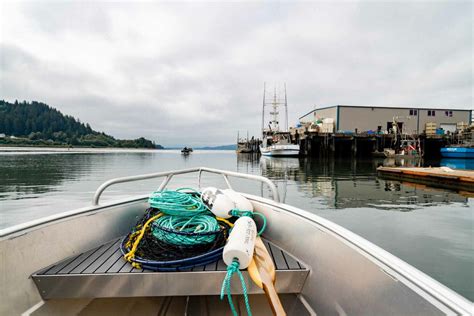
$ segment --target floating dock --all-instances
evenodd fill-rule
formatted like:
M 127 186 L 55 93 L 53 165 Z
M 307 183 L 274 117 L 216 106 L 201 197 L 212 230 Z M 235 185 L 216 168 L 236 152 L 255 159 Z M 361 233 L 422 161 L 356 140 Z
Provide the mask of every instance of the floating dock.
M 432 168 L 412 168 L 390 167 L 379 167 L 377 170 L 379 176 L 383 178 L 425 184 L 430 186 L 443 188 L 460 191 L 474 192 L 474 170 L 457 170 L 446 167 Z

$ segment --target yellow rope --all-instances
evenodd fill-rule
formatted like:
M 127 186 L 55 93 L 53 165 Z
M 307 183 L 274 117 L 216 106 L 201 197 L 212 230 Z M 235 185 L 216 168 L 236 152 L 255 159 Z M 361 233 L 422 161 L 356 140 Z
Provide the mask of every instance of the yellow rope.
M 131 245 L 133 239 L 138 235 L 138 237 L 134 240 L 132 248 L 124 257 L 125 259 L 126 260 L 130 262 L 134 268 L 140 269 L 141 268 L 140 264 L 131 261 L 134 257 L 139 244 L 151 222 L 155 220 L 163 215 L 163 213 L 161 213 L 151 218 L 145 223 L 141 229 L 141 230 L 135 232 L 131 234 L 126 244 L 126 246 L 128 249 Z M 217 220 L 225 223 L 231 227 L 235 225 L 224 218 L 216 217 Z
M 139 235 L 135 241 L 134 241 L 132 249 L 123 257 L 128 261 L 131 262 L 133 267 L 138 268 L 140 268 L 140 265 L 131 261 L 133 259 L 138 246 L 145 233 L 146 230 L 151 222 L 155 220 L 163 215 L 163 213 L 161 213 L 149 219 L 143 226 L 139 233 Z M 136 236 L 137 232 L 135 232 L 130 236 L 129 241 L 133 238 L 132 237 Z
M 217 220 L 220 221 L 224 222 L 225 223 L 231 227 L 235 226 L 234 225 L 234 224 L 225 219 L 220 217 L 216 217 Z

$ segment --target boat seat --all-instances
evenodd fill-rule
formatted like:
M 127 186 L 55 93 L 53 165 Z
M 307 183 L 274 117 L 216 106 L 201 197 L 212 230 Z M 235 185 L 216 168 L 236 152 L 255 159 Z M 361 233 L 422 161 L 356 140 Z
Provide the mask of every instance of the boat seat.
M 183 271 L 175 272 L 159 272 L 133 268 L 130 263 L 124 260 L 119 248 L 122 237 L 88 251 L 61 261 L 39 271 L 31 276 L 37 287 L 43 299 L 74 298 L 146 297 L 161 296 L 219 295 L 227 267 L 222 259 L 217 262 Z M 309 271 L 301 262 L 285 251 L 264 239 L 264 243 L 272 257 L 276 268 L 276 289 L 278 293 L 300 293 Z M 264 292 L 252 282 L 247 271 L 242 271 L 250 294 L 260 294 Z M 243 294 L 240 283 L 235 276 L 231 288 L 232 294 Z

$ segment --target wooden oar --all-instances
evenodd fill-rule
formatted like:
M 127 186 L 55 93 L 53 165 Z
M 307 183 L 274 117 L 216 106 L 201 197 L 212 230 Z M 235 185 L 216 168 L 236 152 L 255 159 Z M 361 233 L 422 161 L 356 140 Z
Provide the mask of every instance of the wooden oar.
M 275 272 L 275 267 L 273 261 L 264 244 L 261 238 L 257 236 L 256 240 L 253 258 L 247 269 L 250 276 L 256 285 L 264 290 L 271 307 L 274 315 L 281 316 L 286 315 L 283 307 L 274 286 L 276 277 Z

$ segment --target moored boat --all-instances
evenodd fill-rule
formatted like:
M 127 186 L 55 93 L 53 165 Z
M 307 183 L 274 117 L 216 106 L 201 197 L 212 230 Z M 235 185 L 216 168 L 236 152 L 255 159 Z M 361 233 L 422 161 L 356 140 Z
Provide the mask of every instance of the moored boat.
M 291 144 L 287 144 L 275 143 L 277 144 L 268 145 L 264 147 L 260 147 L 261 154 L 265 156 L 270 156 L 274 157 L 279 156 L 284 156 L 288 157 L 291 156 L 296 157 L 294 156 L 299 156 L 300 152 L 300 148 L 299 145 Z
M 268 129 L 264 126 L 265 122 L 265 108 L 267 105 L 265 99 L 266 94 L 264 85 L 264 90 L 262 114 L 262 143 L 260 146 L 260 151 L 262 155 L 269 156 L 291 156 L 296 157 L 300 155 L 300 145 L 291 142 L 291 135 L 288 129 L 288 113 L 287 106 L 286 85 L 285 88 L 285 94 L 284 101 L 277 100 L 276 90 L 275 92 L 272 101 L 269 105 L 271 106 L 271 110 L 270 114 L 272 118 L 268 125 Z M 279 105 L 283 105 L 285 109 L 285 128 L 282 132 L 280 128 L 279 109 Z
M 441 148 L 441 156 L 445 158 L 459 158 L 470 159 L 474 159 L 474 147 L 454 146 L 449 146 L 451 147 L 447 147 Z
M 359 236 L 329 221 L 309 212 L 280 202 L 277 188 L 271 181 L 263 177 L 202 167 L 113 179 L 108 181 L 97 189 L 91 206 L 58 214 L 5 229 L 0 232 L 0 241 L 2 281 L 0 315 L 69 315 L 73 314 L 170 315 L 214 315 L 231 314 L 227 302 L 219 300 L 221 285 L 226 273 L 221 261 L 184 271 L 158 272 L 136 268 L 122 259 L 119 244 L 148 206 L 148 195 L 104 203 L 100 202 L 101 194 L 110 186 L 121 183 L 158 178 L 165 178 L 157 191 L 163 191 L 171 179 L 179 175 L 197 174 L 199 185 L 202 173 L 221 174 L 229 186 L 228 177 L 235 177 L 263 183 L 269 187 L 272 199 L 244 193 L 254 209 L 266 217 L 267 227 L 262 235 L 266 247 L 270 250 L 276 270 L 276 289 L 288 315 L 459 315 L 472 313 L 472 303 L 410 265 Z M 254 315 L 267 315 L 272 312 L 261 289 L 252 283 L 247 271 L 243 271 L 243 277 L 248 286 L 249 301 Z M 239 308 L 246 308 L 240 287 L 230 287 Z

